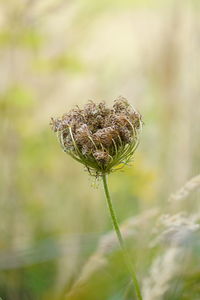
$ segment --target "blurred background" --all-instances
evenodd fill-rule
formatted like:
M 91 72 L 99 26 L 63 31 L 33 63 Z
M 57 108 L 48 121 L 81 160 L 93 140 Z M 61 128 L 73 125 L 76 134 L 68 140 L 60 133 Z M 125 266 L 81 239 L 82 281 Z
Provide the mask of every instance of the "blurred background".
M 81 106 L 90 99 L 96 102 L 103 100 L 110 105 L 121 94 L 143 115 L 144 125 L 140 145 L 131 165 L 109 176 L 110 189 L 119 220 L 123 225 L 125 235 L 132 218 L 137 226 L 129 231 L 128 243 L 137 269 L 140 282 L 150 273 L 155 258 L 169 250 L 166 245 L 151 246 L 151 236 L 156 220 L 166 213 L 178 214 L 181 210 L 192 216 L 199 211 L 198 192 L 194 192 L 188 201 L 168 202 L 167 198 L 188 180 L 200 172 L 200 2 L 193 0 L 148 0 L 72 0 L 5 0 L 0 2 L 0 168 L 0 295 L 3 300 L 60 300 L 64 299 L 83 300 L 107 300 L 136 299 L 129 283 L 129 276 L 124 268 L 117 246 L 113 248 L 112 228 L 100 181 L 90 178 L 81 165 L 74 161 L 62 151 L 49 125 L 50 118 L 59 116 L 77 104 Z M 164 279 L 169 285 L 161 288 L 161 296 L 145 296 L 145 300 L 167 299 L 200 300 L 200 269 L 196 268 L 199 263 L 200 246 L 194 238 L 186 260 L 190 267 L 186 266 L 184 270 L 190 270 L 190 276 L 183 271 L 179 272 L 175 287 L 170 285 L 170 276 Z M 161 260 L 173 265 L 177 255 L 173 251 L 181 247 L 176 241 L 168 260 Z M 81 284 L 76 283 L 83 272 Z M 185 228 L 180 222 L 180 229 Z

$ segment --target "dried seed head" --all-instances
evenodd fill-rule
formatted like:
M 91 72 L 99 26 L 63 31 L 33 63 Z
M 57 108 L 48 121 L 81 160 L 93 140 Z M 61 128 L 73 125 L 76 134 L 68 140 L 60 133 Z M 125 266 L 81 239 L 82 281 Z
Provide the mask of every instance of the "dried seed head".
M 110 159 L 109 154 L 106 150 L 98 150 L 94 151 L 93 155 L 94 157 L 99 163 L 106 164 L 108 163 Z
M 50 125 L 52 129 L 57 135 L 64 151 L 70 155 L 75 159 L 86 166 L 91 175 L 100 176 L 103 174 L 107 174 L 115 170 L 117 166 L 123 163 L 125 164 L 129 162 L 139 142 L 139 132 L 142 126 L 142 121 L 141 116 L 128 102 L 125 98 L 120 97 L 116 99 L 112 108 L 107 108 L 104 102 L 97 104 L 91 101 L 86 104 L 83 109 L 77 107 L 65 114 L 60 118 L 54 119 L 52 117 Z

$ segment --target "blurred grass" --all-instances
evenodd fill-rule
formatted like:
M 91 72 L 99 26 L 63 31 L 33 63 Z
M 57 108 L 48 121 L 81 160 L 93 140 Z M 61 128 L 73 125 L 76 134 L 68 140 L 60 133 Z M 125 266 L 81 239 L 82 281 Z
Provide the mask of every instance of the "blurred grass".
M 109 181 L 116 210 L 120 221 L 139 214 L 153 206 L 159 207 L 161 215 L 168 208 L 167 199 L 170 193 L 177 189 L 190 177 L 199 173 L 200 154 L 200 134 L 199 77 L 200 73 L 199 50 L 199 38 L 200 22 L 198 1 L 101 1 L 20 1 L 0 1 L 0 58 L 1 62 L 0 91 L 0 144 L 1 167 L 0 184 L 0 260 L 7 253 L 6 259 L 10 262 L 9 271 L 2 262 L 0 276 L 0 295 L 3 300 L 26 300 L 31 299 L 56 300 L 69 290 L 87 259 L 94 251 L 98 237 L 112 228 L 110 223 L 100 183 L 90 178 L 84 170 L 62 152 L 48 125 L 51 117 L 68 110 L 75 104 L 81 104 L 92 98 L 96 101 L 104 99 L 109 103 L 121 94 L 129 99 L 132 104 L 142 113 L 145 123 L 140 146 L 136 154 L 132 165 L 117 173 L 111 175 Z M 121 299 L 128 280 L 117 252 L 113 253 L 110 264 L 93 278 L 81 295 L 76 296 L 78 300 L 85 299 Z M 199 271 L 193 264 L 189 274 L 182 273 L 184 298 L 174 298 L 171 294 L 169 299 L 198 299 Z M 140 259 L 140 272 L 146 272 L 158 250 L 148 250 L 148 237 L 144 233 L 142 244 L 137 239 L 138 248 L 131 244 Z M 190 197 L 190 202 L 183 202 L 181 207 L 171 208 L 192 212 L 199 211 L 198 192 Z M 67 242 L 63 251 L 60 243 L 63 239 Z M 40 261 L 43 252 L 47 257 L 45 261 Z M 142 256 L 147 256 L 146 261 L 142 266 Z M 40 251 L 41 243 L 45 245 L 44 250 Z M 199 246 L 195 250 L 199 255 Z M 193 260 L 198 261 L 198 254 Z

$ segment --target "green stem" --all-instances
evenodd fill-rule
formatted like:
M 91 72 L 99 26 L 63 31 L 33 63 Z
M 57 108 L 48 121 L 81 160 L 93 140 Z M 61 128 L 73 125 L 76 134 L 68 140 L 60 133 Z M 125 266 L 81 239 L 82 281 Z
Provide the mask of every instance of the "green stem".
M 102 175 L 103 182 L 104 188 L 105 193 L 107 202 L 114 228 L 120 244 L 124 258 L 126 265 L 131 275 L 132 280 L 135 287 L 136 295 L 137 293 L 137 298 L 140 300 L 142 300 L 142 297 L 138 281 L 134 270 L 133 269 L 132 263 L 130 258 L 121 233 L 119 227 L 117 219 L 115 213 L 112 203 L 108 188 L 106 175 Z

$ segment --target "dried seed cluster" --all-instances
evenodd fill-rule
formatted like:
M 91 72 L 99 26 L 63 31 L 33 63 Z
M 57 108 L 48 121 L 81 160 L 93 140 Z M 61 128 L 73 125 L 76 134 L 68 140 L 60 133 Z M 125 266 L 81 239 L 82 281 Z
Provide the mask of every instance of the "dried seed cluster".
M 78 106 L 62 116 L 61 118 L 52 119 L 50 123 L 53 131 L 56 132 L 63 149 L 75 159 L 86 166 L 91 175 L 100 176 L 100 175 L 109 173 L 122 163 L 127 163 L 131 158 L 138 144 L 138 134 L 142 124 L 141 116 L 128 102 L 125 98 L 121 97 L 116 99 L 112 108 L 107 107 L 103 101 L 98 104 L 90 101 L 81 109 Z

